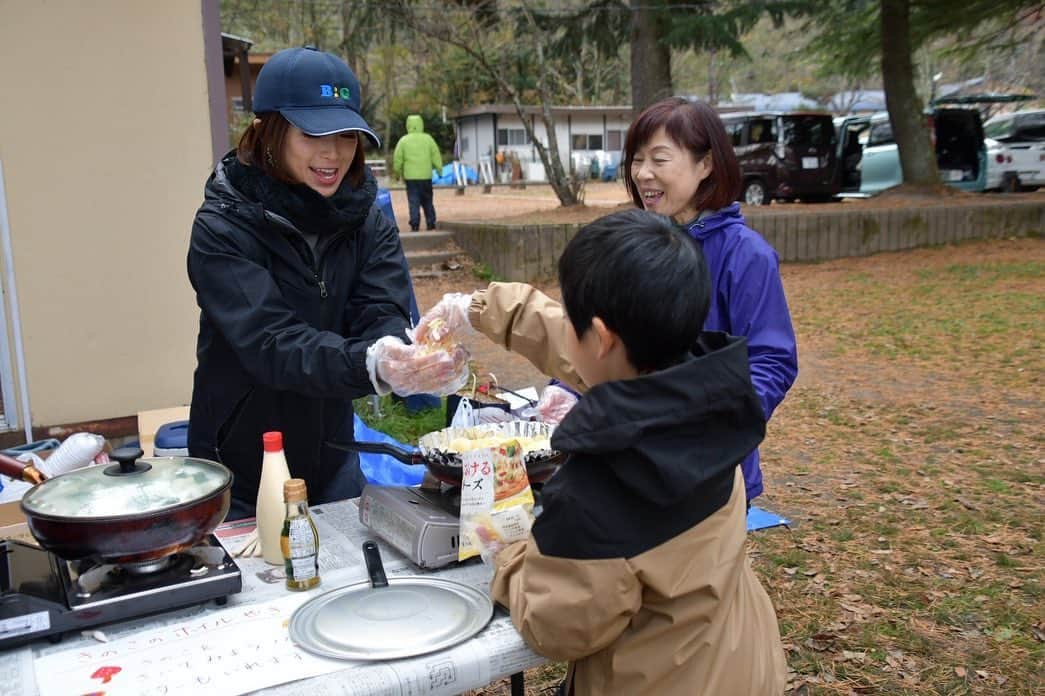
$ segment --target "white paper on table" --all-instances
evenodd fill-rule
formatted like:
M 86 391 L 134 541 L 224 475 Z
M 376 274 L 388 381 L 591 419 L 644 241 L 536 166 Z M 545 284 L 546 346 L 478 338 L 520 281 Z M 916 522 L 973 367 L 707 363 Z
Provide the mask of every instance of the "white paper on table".
M 504 391 L 498 390 L 497 397 L 509 403 L 509 408 L 513 411 L 530 406 L 539 400 L 539 395 L 535 387 L 529 387 L 519 390 L 514 390 L 515 394 Z
M 35 664 L 37 685 L 41 696 L 103 692 L 108 696 L 130 694 L 143 696 L 169 694 L 218 695 L 229 696 L 344 669 L 352 663 L 312 655 L 296 647 L 290 640 L 288 622 L 294 610 L 311 596 L 303 593 L 252 606 L 239 606 L 98 645 L 84 645 L 38 658 Z
M 37 693 L 36 685 L 33 679 L 33 657 L 32 650 L 28 647 L 0 652 L 0 696 L 31 696 Z

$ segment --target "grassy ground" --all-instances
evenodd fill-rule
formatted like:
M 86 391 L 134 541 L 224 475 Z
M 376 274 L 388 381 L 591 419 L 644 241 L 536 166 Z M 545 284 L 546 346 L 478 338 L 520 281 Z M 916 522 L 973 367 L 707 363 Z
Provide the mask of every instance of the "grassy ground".
M 1045 600 L 1043 596 L 1045 509 L 1045 399 L 1042 364 L 1045 323 L 1045 241 L 1024 239 L 980 242 L 782 268 L 799 342 L 802 374 L 772 421 L 762 449 L 767 491 L 757 504 L 791 518 L 793 527 L 752 533 L 748 544 L 752 562 L 775 604 L 791 670 L 789 694 L 1045 694 Z M 527 693 L 550 693 L 563 665 L 552 665 L 527 673 Z M 472 694 L 509 694 L 504 682 Z M 440 417 L 417 432 L 441 426 Z

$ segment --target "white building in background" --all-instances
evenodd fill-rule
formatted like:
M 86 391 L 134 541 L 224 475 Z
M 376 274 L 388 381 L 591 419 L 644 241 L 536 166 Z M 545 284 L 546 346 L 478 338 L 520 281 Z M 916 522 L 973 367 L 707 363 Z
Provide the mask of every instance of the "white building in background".
M 471 107 L 454 116 L 457 138 L 456 155 L 462 163 L 478 170 L 482 158 L 493 160 L 498 152 L 515 153 L 522 165 L 524 178 L 529 181 L 543 181 L 547 179 L 543 165 L 514 106 L 496 104 Z M 600 161 L 600 172 L 607 166 L 619 165 L 625 135 L 630 124 L 632 114 L 630 105 L 614 106 L 575 106 L 553 107 L 558 148 L 564 167 L 575 171 L 589 169 L 593 158 Z M 543 144 L 548 142 L 539 106 L 526 106 L 523 110 L 536 136 Z

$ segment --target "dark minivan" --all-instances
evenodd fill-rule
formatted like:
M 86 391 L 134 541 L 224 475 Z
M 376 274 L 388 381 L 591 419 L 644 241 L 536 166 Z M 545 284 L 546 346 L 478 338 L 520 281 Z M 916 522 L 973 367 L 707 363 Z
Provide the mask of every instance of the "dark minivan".
M 733 144 L 740 165 L 743 182 L 741 201 L 751 205 L 767 204 L 774 199 L 785 201 L 800 199 L 804 201 L 830 200 L 838 193 L 839 185 L 836 174 L 836 133 L 832 116 L 826 113 L 804 112 L 753 112 L 725 114 L 722 119 Z

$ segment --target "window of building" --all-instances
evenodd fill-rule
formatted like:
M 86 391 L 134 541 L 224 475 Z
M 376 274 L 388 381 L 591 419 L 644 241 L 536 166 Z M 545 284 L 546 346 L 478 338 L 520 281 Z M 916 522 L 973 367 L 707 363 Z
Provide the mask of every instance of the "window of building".
M 572 150 L 602 150 L 603 139 L 601 134 L 573 134 L 572 139 Z
M 623 149 L 624 135 L 625 131 L 621 130 L 612 129 L 607 131 L 607 149 L 611 151 L 619 151 Z
M 498 146 L 520 146 L 529 145 L 531 142 L 526 133 L 525 129 L 521 128 L 512 128 L 510 129 L 498 129 L 497 134 L 497 142 Z
M 231 103 L 232 111 L 238 113 L 242 113 L 245 111 L 243 97 L 241 96 L 233 96 L 231 99 Z

